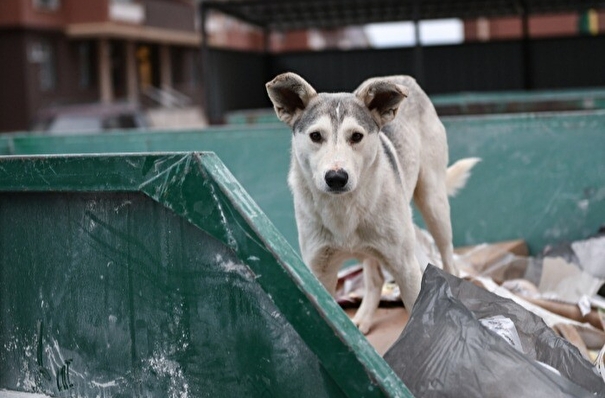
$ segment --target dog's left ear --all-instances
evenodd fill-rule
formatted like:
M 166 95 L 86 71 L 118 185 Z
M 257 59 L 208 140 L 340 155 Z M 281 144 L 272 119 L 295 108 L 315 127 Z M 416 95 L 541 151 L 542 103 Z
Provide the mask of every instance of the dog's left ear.
M 363 85 L 354 92 L 357 96 L 366 106 L 370 111 L 377 124 L 381 127 L 394 119 L 401 103 L 408 95 L 408 89 L 403 86 L 384 79 L 373 79 Z
M 279 75 L 266 84 L 267 92 L 274 106 L 278 118 L 290 126 L 292 126 L 302 113 L 311 99 L 317 96 L 315 89 L 301 77 L 294 73 L 289 72 Z

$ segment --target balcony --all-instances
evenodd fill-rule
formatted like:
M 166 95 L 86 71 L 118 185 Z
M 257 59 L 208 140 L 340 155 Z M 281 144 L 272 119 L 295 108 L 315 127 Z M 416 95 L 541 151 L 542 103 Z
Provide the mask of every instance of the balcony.
M 145 0 L 146 12 L 146 18 L 145 25 L 152 27 L 179 31 L 196 32 L 195 21 L 195 17 L 196 11 L 193 2 L 189 3 L 184 2 L 153 0 Z
M 134 24 L 143 24 L 145 21 L 145 9 L 144 5 L 132 2 L 112 1 L 109 4 L 109 20 L 115 22 L 120 22 Z

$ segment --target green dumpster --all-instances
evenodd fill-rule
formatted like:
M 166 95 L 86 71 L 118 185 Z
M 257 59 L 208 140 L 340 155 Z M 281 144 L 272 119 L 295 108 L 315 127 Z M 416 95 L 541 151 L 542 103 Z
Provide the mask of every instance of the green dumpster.
M 161 153 L 155 154 L 0 157 L 0 396 L 7 390 L 55 396 L 136 397 L 411 397 L 408 390 L 311 274 L 293 250 L 213 153 Z
M 448 142 L 451 161 L 470 156 L 483 158 L 475 168 L 466 187 L 450 201 L 455 247 L 515 239 L 525 239 L 532 254 L 537 254 L 547 245 L 587 238 L 596 232 L 605 221 L 605 140 L 605 110 L 587 112 L 547 113 L 442 118 L 448 132 Z M 45 136 L 22 134 L 0 135 L 0 153 L 17 155 L 40 154 L 113 152 L 137 152 L 207 150 L 216 152 L 292 246 L 298 247 L 292 199 L 286 183 L 290 154 L 291 131 L 284 124 L 270 125 L 216 127 L 200 130 L 121 132 L 92 135 Z M 415 220 L 422 226 L 422 218 L 416 215 Z
M 449 94 L 438 94 L 429 96 L 440 116 L 501 114 L 543 112 L 581 111 L 600 110 L 605 109 L 605 90 L 601 87 L 590 87 L 588 88 L 527 91 L 473 92 L 460 92 Z M 269 108 L 228 111 L 225 115 L 226 123 L 233 125 L 251 125 L 271 123 L 281 123 L 276 116 L 274 110 Z

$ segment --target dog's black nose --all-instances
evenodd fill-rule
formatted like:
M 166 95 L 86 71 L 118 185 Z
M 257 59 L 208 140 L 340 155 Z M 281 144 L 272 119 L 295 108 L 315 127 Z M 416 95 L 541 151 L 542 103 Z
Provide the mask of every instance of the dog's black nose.
M 347 172 L 342 169 L 337 170 L 331 170 L 326 173 L 325 178 L 326 183 L 329 188 L 338 190 L 344 188 L 348 181 L 348 176 Z

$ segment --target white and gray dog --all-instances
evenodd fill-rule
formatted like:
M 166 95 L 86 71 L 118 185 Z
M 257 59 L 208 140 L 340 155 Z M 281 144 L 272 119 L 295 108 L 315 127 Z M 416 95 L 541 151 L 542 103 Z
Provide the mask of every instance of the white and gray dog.
M 413 198 L 439 250 L 445 271 L 458 274 L 453 257 L 452 233 L 448 195 L 464 185 L 471 169 L 478 159 L 463 159 L 447 170 L 448 150 L 445 129 L 428 97 L 412 77 L 398 76 L 368 79 L 352 93 L 319 93 L 301 77 L 293 73 L 285 73 L 274 78 L 266 87 L 278 117 L 292 128 L 292 154 L 288 182 L 293 195 L 300 247 L 304 261 L 331 294 L 335 293 L 338 272 L 345 259 L 356 258 L 363 261 L 366 290 L 363 301 L 353 320 L 363 333 L 369 333 L 373 315 L 379 303 L 383 278 L 381 265 L 391 273 L 399 287 L 405 307 L 411 312 L 420 290 L 422 270 L 415 256 L 415 235 L 410 203 Z

